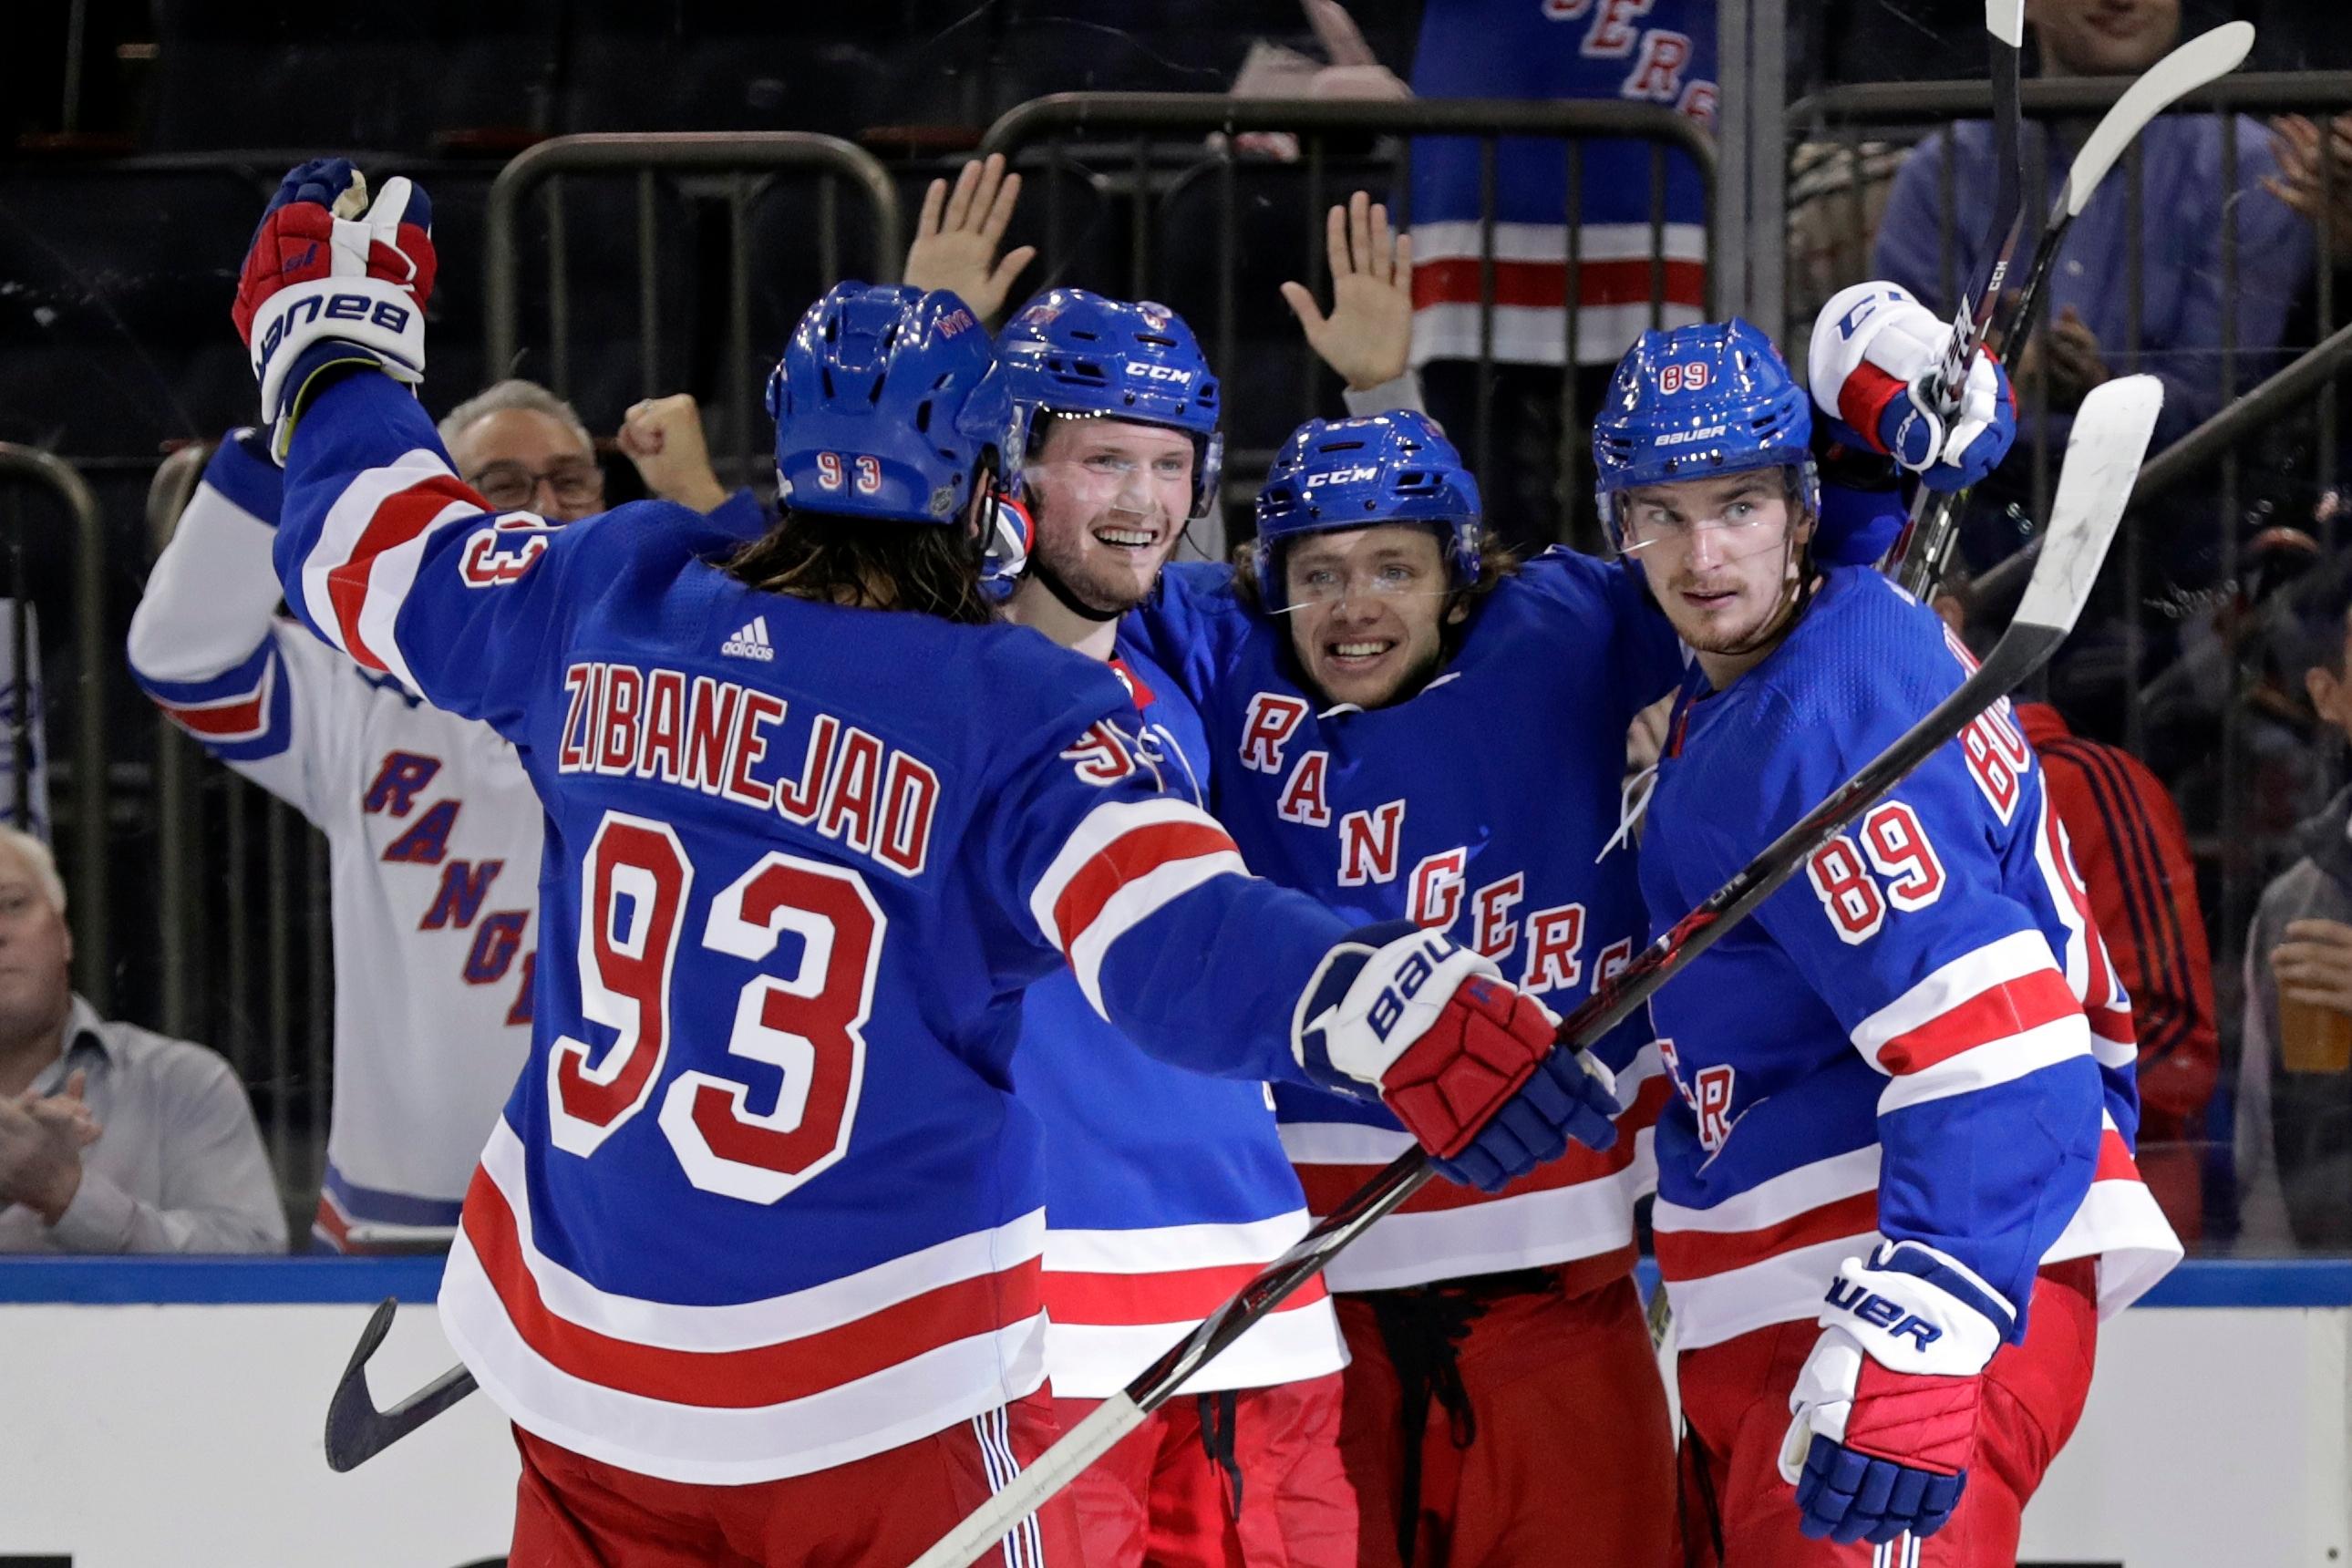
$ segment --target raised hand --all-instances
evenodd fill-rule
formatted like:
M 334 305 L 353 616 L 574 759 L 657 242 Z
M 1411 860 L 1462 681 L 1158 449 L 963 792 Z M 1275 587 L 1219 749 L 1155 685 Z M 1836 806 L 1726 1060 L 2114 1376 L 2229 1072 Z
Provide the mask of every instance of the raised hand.
M 691 395 L 681 394 L 637 402 L 627 410 L 616 443 L 635 466 L 651 494 L 708 513 L 725 502 L 728 493 L 718 479 L 709 456 L 707 441 L 698 405 Z
M 347 159 L 312 159 L 289 172 L 265 210 L 240 272 L 232 314 L 259 384 L 264 420 L 277 426 L 272 451 L 282 458 L 287 431 L 307 381 L 330 363 L 366 363 L 411 385 L 422 380 L 425 351 L 424 316 L 436 272 L 429 200 L 404 176 L 391 179 L 371 205 L 365 180 Z
M 1354 391 L 1366 391 L 1401 377 L 1408 368 L 1412 322 L 1411 237 L 1405 235 L 1391 236 L 1387 208 L 1359 190 L 1345 205 L 1333 205 L 1327 218 L 1327 243 L 1333 286 L 1333 305 L 1328 317 L 1320 310 L 1311 290 L 1297 281 L 1284 282 L 1280 290 L 1298 320 L 1310 346 Z
M 1013 282 L 1038 254 L 1034 247 L 1022 246 L 999 258 L 997 254 L 1018 199 L 1023 177 L 1006 172 L 1003 155 L 992 154 L 984 161 L 967 162 L 950 190 L 945 179 L 935 179 L 928 188 L 904 270 L 904 282 L 919 289 L 952 290 L 985 321 L 1000 315 Z

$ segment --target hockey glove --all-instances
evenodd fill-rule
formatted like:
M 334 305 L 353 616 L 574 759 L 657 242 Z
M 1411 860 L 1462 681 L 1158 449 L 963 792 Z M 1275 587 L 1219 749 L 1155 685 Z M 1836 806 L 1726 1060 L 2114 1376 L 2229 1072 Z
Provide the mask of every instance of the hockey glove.
M 266 210 L 243 266 L 232 312 L 260 387 L 262 417 L 272 428 L 272 452 L 282 459 L 292 419 L 311 380 L 330 365 L 356 363 L 374 365 L 410 385 L 421 381 L 425 361 L 424 316 L 436 270 L 428 198 L 404 178 L 391 179 L 371 206 L 364 180 L 346 159 L 318 159 L 290 170 Z
M 1803 1366 L 1790 1399 L 1793 1415 L 1779 1458 L 1780 1476 L 1794 1485 L 1803 1535 L 1881 1544 L 1905 1533 L 1927 1537 L 1947 1523 L 1962 1497 L 1975 1447 L 1983 1370 L 2000 1343 L 2010 1315 L 2002 1304 L 1949 1260 L 1916 1243 L 1882 1245 L 1867 1262 L 1850 1258 L 1841 1265 L 1820 1317 L 1824 1331 Z
M 1614 1142 L 1619 1106 L 1609 1070 L 1584 1051 L 1553 1047 L 1556 1020 L 1538 999 L 1504 984 L 1494 963 L 1406 921 L 1362 927 L 1331 951 L 1301 999 L 1294 1026 L 1294 1054 L 1313 1080 L 1343 1095 L 1384 1101 L 1450 1179 L 1491 1191 L 1566 1151 L 1567 1138 L 1601 1149 Z
M 1837 436 L 1890 457 L 1936 491 L 1954 491 L 1975 485 L 1997 468 L 2015 440 L 2015 395 L 2005 371 L 1980 349 L 1957 395 L 1957 408 L 1947 410 L 1936 395 L 1935 377 L 1951 338 L 1951 327 L 1892 283 L 1856 284 L 1832 298 L 1817 321 L 1811 349 L 1811 383 L 1817 402 L 1835 420 Z

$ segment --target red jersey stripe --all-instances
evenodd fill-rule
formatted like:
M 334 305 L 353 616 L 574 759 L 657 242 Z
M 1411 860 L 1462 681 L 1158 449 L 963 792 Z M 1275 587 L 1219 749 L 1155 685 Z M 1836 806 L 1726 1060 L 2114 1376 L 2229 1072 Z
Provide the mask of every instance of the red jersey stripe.
M 941 1286 L 851 1321 L 775 1344 L 727 1352 L 680 1351 L 618 1340 L 560 1318 L 548 1308 L 521 1255 L 521 1242 L 504 1194 L 484 1170 L 477 1169 L 462 1214 L 466 1236 L 518 1334 L 538 1356 L 563 1373 L 620 1392 L 670 1404 L 713 1408 L 760 1408 L 808 1397 L 901 1364 L 933 1349 L 1016 1323 L 1040 1310 L 1041 1260 L 1033 1258 L 1004 1270 Z
M 377 556 L 415 540 L 452 503 L 464 503 L 488 512 L 488 503 L 453 475 L 427 477 L 381 501 L 344 562 L 328 572 L 327 584 L 330 602 L 345 652 L 365 668 L 388 674 L 388 665 L 368 646 L 360 630 L 361 616 L 366 605 L 370 576 Z
M 1874 1190 L 1850 1195 L 1760 1229 L 1733 1232 L 1658 1229 L 1654 1236 L 1656 1256 L 1663 1276 L 1669 1279 L 1702 1279 L 1760 1262 L 1785 1252 L 1874 1231 L 1879 1220 L 1878 1195 Z
M 1215 854 L 1236 852 L 1231 837 L 1212 823 L 1204 820 L 1146 824 L 1120 834 L 1097 851 L 1070 879 L 1055 902 L 1055 923 L 1061 948 L 1066 954 L 1122 888 L 1169 863 Z
M 257 691 L 248 696 L 204 704 L 185 705 L 159 700 L 159 704 L 174 722 L 193 735 L 212 738 L 245 738 L 259 732 L 265 723 L 263 709 L 265 691 Z
M 1101 1326 L 1166 1323 L 1203 1319 L 1215 1312 L 1263 1271 L 1263 1264 L 1237 1264 L 1146 1274 L 1047 1272 L 1043 1277 L 1043 1295 L 1049 1314 L 1055 1324 Z M 1324 1282 L 1318 1275 L 1276 1309 L 1285 1312 L 1314 1305 L 1328 1297 Z
M 2053 969 L 2045 969 L 1992 986 L 1925 1023 L 1889 1040 L 1879 1051 L 1880 1065 L 1893 1075 L 1909 1074 L 1937 1065 L 1976 1047 L 2019 1036 L 2032 1029 L 2079 1014 L 2083 1010 L 2063 975 Z
M 1567 295 L 1567 268 L 1564 262 L 1496 259 L 1494 263 L 1494 301 L 1498 306 L 1561 310 Z M 1652 296 L 1652 259 L 1648 258 L 1585 261 L 1579 267 L 1579 301 L 1583 308 L 1647 303 Z M 1479 304 L 1481 298 L 1481 260 L 1475 257 L 1418 261 L 1412 272 L 1412 297 L 1415 310 L 1441 304 Z M 1703 308 L 1706 297 L 1706 266 L 1702 261 L 1668 259 L 1664 264 L 1665 303 Z

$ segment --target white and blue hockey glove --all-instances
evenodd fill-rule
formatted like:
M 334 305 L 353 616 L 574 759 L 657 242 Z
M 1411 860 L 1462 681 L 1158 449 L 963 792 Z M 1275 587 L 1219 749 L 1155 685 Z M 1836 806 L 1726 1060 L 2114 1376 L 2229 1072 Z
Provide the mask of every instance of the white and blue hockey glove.
M 1867 1261 L 1848 1258 L 1832 1283 L 1820 1319 L 1824 1331 L 1802 1368 L 1790 1400 L 1793 1415 L 1779 1457 L 1780 1474 L 1795 1487 L 1801 1531 L 1809 1538 L 1885 1543 L 1906 1532 L 1926 1538 L 1948 1522 L 1963 1495 L 1976 1444 L 1983 1371 L 2000 1343 L 2011 1315 L 2000 1301 L 1950 1259 L 1916 1243 L 1883 1244 Z
M 370 363 L 412 386 L 422 379 L 425 362 L 425 313 L 436 276 L 429 200 L 405 178 L 393 178 L 371 205 L 364 180 L 347 159 L 313 159 L 289 171 L 266 209 L 242 268 L 232 313 L 260 387 L 262 419 L 272 430 L 272 453 L 282 460 L 292 421 L 310 381 L 330 364 Z
M 1597 1149 L 1614 1142 L 1619 1105 L 1609 1070 L 1585 1052 L 1553 1045 L 1557 1020 L 1536 997 L 1507 985 L 1494 963 L 1406 921 L 1361 927 L 1331 950 L 1301 998 L 1294 1024 L 1294 1055 L 1315 1082 L 1352 1098 L 1381 1100 L 1431 1155 L 1441 1174 L 1490 1191 L 1565 1152 L 1569 1138 Z
M 1933 396 L 1932 381 L 1951 339 L 1951 327 L 1895 284 L 1876 282 L 1852 286 L 1832 299 L 1816 321 L 1810 354 L 1811 388 L 1817 403 L 1831 417 L 1839 438 L 1890 457 L 1936 491 L 1954 491 L 1972 486 L 1990 475 L 2007 455 L 2017 435 L 2014 391 L 2003 368 L 1981 349 L 1972 363 L 1949 419 Z

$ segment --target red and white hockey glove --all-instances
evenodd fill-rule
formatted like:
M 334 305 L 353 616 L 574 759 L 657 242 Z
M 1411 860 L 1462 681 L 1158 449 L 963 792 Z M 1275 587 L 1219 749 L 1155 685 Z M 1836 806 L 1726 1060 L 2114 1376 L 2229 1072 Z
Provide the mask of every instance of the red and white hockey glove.
M 364 179 L 346 159 L 317 159 L 290 170 L 266 210 L 243 265 L 232 313 L 260 386 L 262 418 L 273 427 L 272 450 L 282 458 L 290 420 L 310 379 L 328 365 L 356 362 L 374 364 L 406 384 L 421 382 L 425 362 L 425 310 L 434 286 L 436 260 L 430 235 L 430 201 L 404 177 L 390 180 L 371 205 Z
M 2016 433 L 2015 395 L 2004 369 L 1979 349 L 1958 395 L 1958 409 L 1948 419 L 1931 384 L 1951 341 L 1951 327 L 1894 283 L 1875 282 L 1853 285 L 1832 298 L 1816 321 L 1809 356 L 1815 401 L 1862 447 L 1891 457 L 1934 490 L 1965 489 L 1990 474 L 2012 447 Z
M 1450 1179 L 1491 1191 L 1566 1151 L 1568 1138 L 1599 1149 L 1614 1142 L 1619 1105 L 1608 1069 L 1583 1051 L 1553 1046 L 1557 1020 L 1537 998 L 1504 984 L 1494 963 L 1408 921 L 1362 927 L 1332 950 L 1302 996 L 1293 1026 L 1294 1055 L 1313 1080 L 1346 1096 L 1383 1100 Z
M 1824 1331 L 1801 1369 L 1790 1399 L 1793 1416 L 1778 1459 L 1781 1478 L 1794 1485 L 1803 1535 L 1882 1544 L 1904 1533 L 1925 1538 L 1947 1523 L 1963 1495 L 1975 1449 L 1983 1371 L 2001 1342 L 2006 1307 L 1949 1258 L 1916 1243 L 1885 1244 L 1869 1259 L 1843 1262 L 1819 1318 Z

